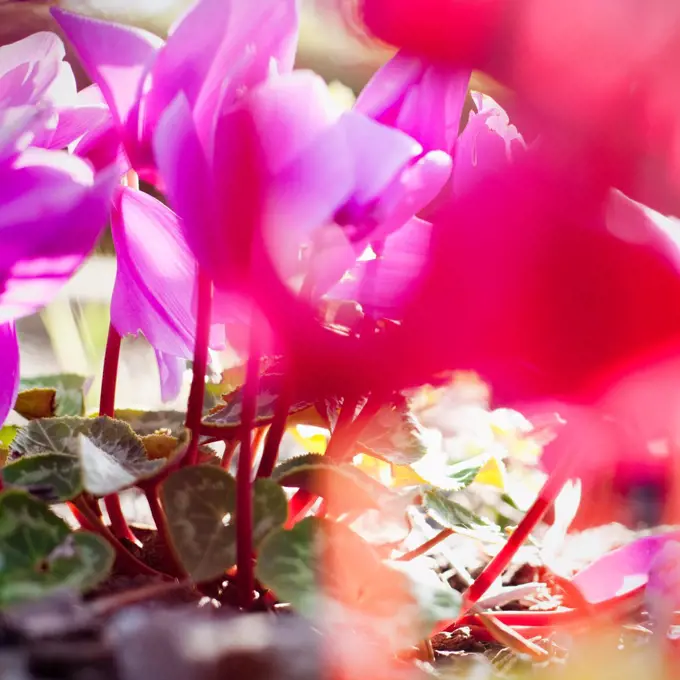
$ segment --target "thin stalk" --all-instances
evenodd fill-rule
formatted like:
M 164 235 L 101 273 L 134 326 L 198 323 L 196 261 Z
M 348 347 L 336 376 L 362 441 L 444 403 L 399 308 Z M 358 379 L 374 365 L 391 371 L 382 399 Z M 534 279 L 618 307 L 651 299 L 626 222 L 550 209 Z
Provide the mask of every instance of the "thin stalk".
M 197 319 L 192 380 L 187 408 L 185 425 L 191 432 L 191 438 L 187 454 L 184 458 L 182 465 L 195 465 L 198 461 L 199 443 L 201 435 L 200 430 L 204 400 L 205 382 L 208 360 L 208 350 L 211 320 L 212 282 L 204 273 L 199 270 L 197 278 Z
M 81 499 L 76 499 L 68 504 L 70 509 L 81 526 L 100 535 L 111 544 L 116 553 L 116 558 L 122 568 L 129 573 L 146 575 L 168 577 L 152 568 L 134 556 L 109 529 L 102 521 L 98 519 L 86 502 Z
M 346 399 L 341 410 L 335 427 L 330 438 L 325 455 L 336 461 L 342 461 L 349 455 L 363 430 L 377 412 L 383 403 L 381 399 L 372 396 L 364 406 L 358 416 L 352 421 L 356 409 L 357 399 Z M 303 518 L 319 497 L 303 489 L 299 489 L 292 497 L 289 502 L 289 518 L 286 526 L 289 528 Z
M 259 352 L 256 348 L 256 339 L 251 336 L 250 351 L 247 367 L 241 414 L 241 433 L 236 480 L 236 510 L 237 558 L 237 594 L 240 607 L 249 608 L 254 600 L 254 583 L 253 560 L 254 550 L 252 532 L 252 456 L 251 433 L 256 413 L 257 397 L 259 389 L 260 361 Z
M 264 449 L 257 473 L 257 478 L 266 478 L 271 476 L 278 458 L 280 445 L 286 429 L 292 397 L 291 383 L 291 379 L 288 375 L 284 377 L 284 384 L 276 402 L 274 417 L 265 439 Z
M 115 401 L 121 346 L 121 337 L 111 322 L 110 322 L 103 366 L 101 391 L 100 396 L 99 414 L 103 416 L 115 417 Z M 139 541 L 130 528 L 124 516 L 118 494 L 110 494 L 103 499 L 110 519 L 112 532 L 116 537 L 125 539 L 139 546 Z
M 238 448 L 239 444 L 239 439 L 233 439 L 235 440 L 225 442 L 225 449 L 222 457 L 221 464 L 222 469 L 228 470 L 230 467 L 235 453 Z
M 174 553 L 170 547 L 171 543 L 163 510 L 160 503 L 157 484 L 150 484 L 145 487 L 144 492 L 149 507 L 164 550 L 164 556 L 172 574 L 177 576 L 186 577 L 186 573 L 177 560 Z
M 442 530 L 426 542 L 414 549 L 396 558 L 397 561 L 409 561 L 427 553 L 434 547 L 454 534 L 454 530 L 446 528 Z
M 567 481 L 572 467 L 572 461 L 565 458 L 564 463 L 555 470 L 547 480 L 530 508 L 504 545 L 464 594 L 463 605 L 461 615 L 468 611 L 486 592 L 489 588 L 503 572 L 519 549 L 544 516 Z

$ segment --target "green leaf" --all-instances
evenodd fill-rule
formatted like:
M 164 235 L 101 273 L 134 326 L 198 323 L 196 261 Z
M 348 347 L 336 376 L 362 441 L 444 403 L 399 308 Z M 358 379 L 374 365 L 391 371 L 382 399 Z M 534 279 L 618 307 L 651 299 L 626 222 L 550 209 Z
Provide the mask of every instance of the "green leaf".
M 384 486 L 362 471 L 349 464 L 338 464 L 321 454 L 306 454 L 288 460 L 275 468 L 272 476 L 281 486 L 299 488 L 324 498 L 328 503 L 328 509 L 331 514 L 340 514 L 345 512 L 370 508 L 378 508 L 382 500 L 390 496 L 389 490 Z
M 471 529 L 483 527 L 488 528 L 492 526 L 490 522 L 474 513 L 463 506 L 447 497 L 446 493 L 436 488 L 431 488 L 423 491 L 423 503 L 425 507 L 435 520 L 443 526 L 452 529 L 460 527 Z
M 481 454 L 483 455 L 463 460 L 447 468 L 446 475 L 449 481 L 447 488 L 448 491 L 459 491 L 468 487 L 475 479 L 488 460 L 489 455 Z
M 53 453 L 24 457 L 10 464 L 2 470 L 3 483 L 6 488 L 19 488 L 48 503 L 59 503 L 73 499 L 83 491 L 83 481 L 80 467 L 76 459 L 69 455 Z
M 282 389 L 283 375 L 270 373 L 260 376 L 256 407 L 256 414 L 254 426 L 259 426 L 271 423 L 273 419 L 277 402 Z M 204 424 L 222 428 L 238 428 L 241 424 L 241 413 L 244 388 L 241 386 L 229 394 L 223 396 L 224 404 L 220 404 L 203 418 Z M 311 400 L 296 398 L 291 401 L 289 413 L 296 413 L 306 409 L 313 405 Z
M 185 412 L 171 410 L 148 411 L 132 409 L 119 409 L 115 411 L 115 418 L 126 422 L 131 426 L 132 430 L 140 436 L 144 436 L 151 435 L 159 431 L 168 431 L 172 436 L 179 437 L 184 430 L 185 416 Z
M 414 578 L 413 571 L 383 563 L 369 545 L 344 525 L 317 518 L 306 518 L 289 530 L 279 530 L 271 533 L 260 547 L 255 574 L 261 583 L 273 591 L 279 600 L 290 603 L 300 614 L 317 619 L 318 623 L 338 632 L 341 626 L 366 629 L 371 636 L 382 637 L 395 651 L 430 634 L 434 618 L 455 618 L 460 606 L 460 597 L 442 582 L 436 583 L 426 578 Z
M 140 438 L 133 432 L 128 424 L 105 416 L 94 418 L 69 417 L 40 419 L 32 421 L 20 430 L 10 448 L 10 460 L 48 453 L 56 453 L 73 456 L 82 472 L 84 489 L 94 495 L 101 496 L 120 491 L 141 480 L 153 477 L 167 464 L 165 460 L 149 460 Z
M 461 594 L 446 583 L 441 580 L 436 572 L 427 566 L 418 565 L 412 562 L 391 562 L 390 566 L 407 576 L 409 585 L 409 590 L 417 604 L 423 638 L 429 636 L 432 632 L 433 627 L 437 622 L 455 620 L 458 616 L 461 608 L 462 600 Z
M 409 465 L 418 461 L 428 452 L 423 440 L 421 427 L 414 416 L 410 411 L 405 401 L 400 400 L 396 403 L 383 406 L 367 425 L 360 436 L 358 447 L 360 451 L 398 465 Z
M 83 416 L 85 412 L 84 394 L 87 390 L 90 379 L 74 374 L 58 374 L 20 380 L 20 391 L 29 390 L 33 388 L 52 388 L 56 390 L 56 397 L 55 416 Z
M 195 582 L 210 580 L 219 576 L 236 562 L 236 537 L 234 521 L 236 506 L 236 486 L 234 478 L 221 468 L 206 465 L 183 468 L 172 473 L 161 486 L 161 498 L 174 551 L 185 570 Z M 272 480 L 263 479 L 255 481 L 253 488 L 253 542 L 255 547 L 273 530 L 284 524 L 287 518 L 287 499 L 281 488 Z
M 110 545 L 98 536 L 85 532 L 71 533 L 67 524 L 51 512 L 47 506 L 22 491 L 10 490 L 0 494 L 0 607 L 42 597 L 52 591 L 63 588 L 76 588 L 82 591 L 90 589 L 107 577 L 113 565 L 114 553 Z

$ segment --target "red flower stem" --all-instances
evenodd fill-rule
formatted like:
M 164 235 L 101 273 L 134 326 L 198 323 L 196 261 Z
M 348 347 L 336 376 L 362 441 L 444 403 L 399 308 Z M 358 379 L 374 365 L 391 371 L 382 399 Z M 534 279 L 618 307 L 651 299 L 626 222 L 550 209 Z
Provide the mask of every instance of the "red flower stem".
M 265 439 L 263 452 L 258 469 L 257 474 L 257 478 L 266 478 L 271 476 L 278 458 L 280 445 L 286 429 L 292 397 L 292 391 L 290 387 L 291 380 L 289 376 L 285 376 L 282 390 L 278 397 L 275 409 L 274 417 Z
M 103 366 L 102 383 L 100 398 L 99 414 L 111 417 L 114 417 L 115 410 L 115 401 L 119 362 L 121 346 L 121 338 L 111 322 L 109 328 Z
M 396 558 L 397 561 L 409 561 L 425 554 L 434 547 L 454 534 L 454 530 L 446 528 L 442 530 L 426 542 L 414 549 Z
M 222 469 L 228 470 L 230 466 L 233 459 L 235 453 L 239 445 L 239 441 L 235 438 L 234 440 L 225 442 L 225 449 L 222 457 L 221 464 Z
M 152 483 L 144 486 L 144 492 L 164 550 L 164 556 L 170 572 L 175 576 L 186 578 L 187 574 L 178 561 L 171 547 L 171 541 L 169 535 L 164 513 L 160 502 L 158 490 L 158 484 Z
M 567 481 L 572 468 L 573 462 L 569 457 L 565 456 L 562 463 L 549 477 L 542 488 L 533 504 L 513 532 L 504 546 L 489 563 L 482 572 L 464 594 L 461 615 L 468 611 L 486 592 L 489 588 L 503 572 L 513 557 L 539 523 L 556 498 Z
M 318 499 L 318 496 L 300 488 L 289 500 L 289 506 L 288 519 L 285 526 L 288 529 L 292 528 L 295 524 L 303 519 Z
M 254 600 L 253 544 L 252 529 L 253 514 L 252 483 L 252 456 L 251 433 L 256 414 L 257 398 L 259 390 L 260 358 L 255 337 L 251 337 L 250 348 L 243 396 L 241 416 L 241 433 L 236 480 L 236 511 L 235 516 L 237 540 L 237 593 L 239 605 L 244 608 L 249 608 Z
M 116 560 L 120 568 L 127 573 L 132 574 L 167 577 L 168 576 L 157 571 L 138 559 L 128 550 L 124 546 L 102 521 L 98 519 L 86 502 L 82 498 L 78 498 L 68 504 L 72 512 L 83 528 L 98 534 L 112 545 L 116 553 Z
M 115 417 L 115 401 L 121 345 L 121 338 L 112 323 L 110 323 L 104 358 L 99 412 L 100 416 Z M 122 511 L 119 496 L 115 494 L 110 494 L 103 499 L 110 519 L 112 532 L 116 537 L 125 539 L 136 545 L 140 543 L 129 527 Z
M 198 461 L 199 442 L 201 434 L 200 432 L 205 390 L 205 378 L 208 361 L 208 350 L 211 322 L 212 282 L 206 275 L 199 270 L 197 277 L 197 319 L 193 368 L 193 374 L 189 397 L 185 425 L 191 432 L 191 438 L 187 453 L 183 461 L 183 465 L 195 465 Z
M 345 460 L 351 453 L 362 431 L 375 415 L 383 403 L 381 398 L 370 397 L 357 417 L 352 422 L 358 401 L 354 399 L 346 399 L 341 410 L 335 427 L 332 433 L 327 447 L 326 454 L 330 459 L 337 461 Z M 292 497 L 289 502 L 289 516 L 286 527 L 290 528 L 303 518 L 319 497 L 303 489 L 299 489 Z

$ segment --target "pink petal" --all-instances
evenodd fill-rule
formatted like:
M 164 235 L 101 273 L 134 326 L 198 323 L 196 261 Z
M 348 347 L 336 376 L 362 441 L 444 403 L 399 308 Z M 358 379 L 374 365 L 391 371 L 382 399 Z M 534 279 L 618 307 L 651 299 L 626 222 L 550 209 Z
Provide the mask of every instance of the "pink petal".
M 455 144 L 470 77 L 470 70 L 428 63 L 418 57 L 399 52 L 374 75 L 359 96 L 355 106 L 356 110 L 382 123 L 399 129 L 410 135 L 427 150 L 443 150 L 450 153 Z
M 172 401 L 177 398 L 181 390 L 183 383 L 183 378 L 186 367 L 186 359 L 168 354 L 155 350 L 155 354 L 158 366 L 161 386 L 161 399 L 165 402 Z
M 481 180 L 487 173 L 492 172 L 505 165 L 525 149 L 524 141 L 514 125 L 510 124 L 506 112 L 489 97 L 475 92 L 474 98 L 479 112 L 471 112 L 469 120 L 458 140 L 455 151 L 452 181 L 452 190 L 455 196 L 459 196 Z
M 0 425 L 3 424 L 14 404 L 19 390 L 19 380 L 20 376 L 19 365 L 19 351 L 15 327 L 12 322 L 0 323 L 0 356 L 2 363 L 0 374 Z
M 644 537 L 605 555 L 588 566 L 575 575 L 572 581 L 590 603 L 595 604 L 627 595 L 648 583 L 650 568 L 655 558 L 669 541 L 677 541 L 680 537 L 678 532 L 662 535 Z
M 0 182 L 0 230 L 3 246 L 0 256 L 0 276 L 3 284 L 0 293 L 0 320 L 5 321 L 32 313 L 50 301 L 93 248 L 108 218 L 110 196 L 116 177 L 110 174 L 103 174 L 95 180 L 89 165 L 82 160 L 63 153 L 29 148 L 11 167 L 2 168 Z
M 117 189 L 112 218 L 112 230 L 117 256 L 118 268 L 111 305 L 111 319 L 121 335 L 142 333 L 157 351 L 187 359 L 193 357 L 196 323 L 194 297 L 196 274 L 196 263 L 187 245 L 177 217 L 173 212 L 150 195 L 125 187 Z M 211 344 L 220 344 L 220 337 L 214 333 Z
M 172 104 L 167 108 L 156 129 L 154 139 L 154 150 L 157 164 L 165 185 L 166 194 L 173 209 L 181 218 L 186 241 L 200 264 L 212 273 L 220 268 L 221 253 L 218 246 L 222 226 L 217 217 L 213 180 L 204 151 L 198 136 L 190 108 L 185 96 L 180 93 Z
M 48 32 L 38 32 L 19 41 L 0 47 L 0 107 L 17 106 L 37 103 L 63 71 L 65 67 L 63 60 L 65 54 L 64 45 L 56 34 Z
M 377 259 L 358 262 L 346 279 L 337 284 L 328 294 L 331 298 L 358 301 L 367 313 L 377 318 L 399 319 L 404 308 L 415 294 L 419 282 L 426 272 L 430 243 L 432 225 L 417 218 L 413 218 L 401 228 L 387 237 Z
M 141 85 L 153 62 L 157 52 L 164 43 L 160 38 L 144 30 L 95 19 L 64 11 L 58 8 L 52 8 L 51 12 L 78 54 L 89 76 L 98 85 L 118 124 L 123 125 L 141 94 Z

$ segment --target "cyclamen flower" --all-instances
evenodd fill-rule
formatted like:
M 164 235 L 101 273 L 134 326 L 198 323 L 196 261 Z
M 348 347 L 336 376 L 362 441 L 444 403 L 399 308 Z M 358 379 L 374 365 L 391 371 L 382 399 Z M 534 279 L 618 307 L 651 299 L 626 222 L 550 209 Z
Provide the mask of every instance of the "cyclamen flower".
M 273 1 L 248 4 L 230 0 L 199 0 L 171 29 L 167 41 L 141 29 L 89 18 L 54 8 L 52 13 L 74 47 L 91 78 L 100 88 L 110 108 L 133 167 L 141 176 L 156 179 L 151 137 L 162 114 L 180 92 L 185 96 L 203 138 L 210 135 L 214 125 L 214 118 L 221 105 L 235 100 L 247 88 L 266 79 L 274 64 L 279 73 L 291 70 L 296 47 L 298 18 L 296 0 Z
M 109 172 L 96 175 L 89 164 L 64 152 L 29 147 L 33 144 L 50 145 L 55 139 L 66 140 L 77 130 L 76 120 L 70 127 L 71 132 L 58 135 L 59 115 L 56 106 L 75 92 L 69 66 L 63 61 L 64 49 L 58 38 L 51 34 L 43 33 L 0 48 L 0 119 L 3 124 L 0 140 L 0 275 L 0 353 L 3 359 L 2 382 L 0 386 L 0 422 L 4 421 L 14 402 L 18 386 L 18 350 L 14 321 L 36 311 L 51 301 L 93 248 L 106 223 L 112 186 L 115 179 Z
M 483 70 L 516 92 L 518 108 L 535 121 L 537 111 L 569 136 L 572 149 L 581 144 L 586 155 L 619 189 L 659 210 L 680 214 L 677 196 L 680 179 L 680 159 L 676 145 L 680 127 L 678 91 L 674 86 L 680 72 L 680 10 L 676 4 L 658 0 L 643 4 L 613 0 L 580 0 L 568 3 L 557 0 L 424 0 L 416 4 L 407 0 L 362 0 L 362 14 L 368 29 L 378 37 L 428 59 Z

